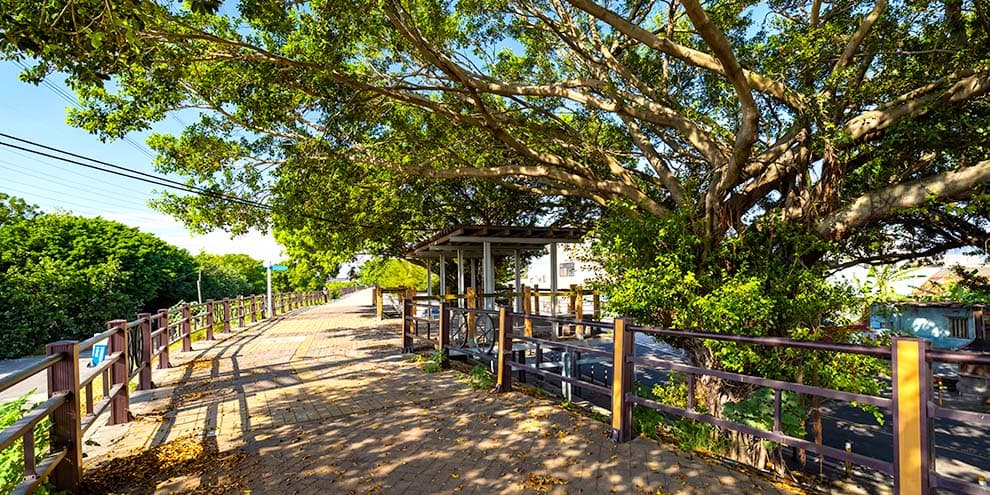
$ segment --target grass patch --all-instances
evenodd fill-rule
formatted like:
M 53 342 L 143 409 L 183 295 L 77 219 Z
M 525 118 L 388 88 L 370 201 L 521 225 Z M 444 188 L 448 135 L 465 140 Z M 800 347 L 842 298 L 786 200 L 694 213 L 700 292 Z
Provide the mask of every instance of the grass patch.
M 408 358 L 407 362 L 419 364 L 422 370 L 427 373 L 435 373 L 441 371 L 446 358 L 442 352 L 435 351 L 429 354 L 415 354 Z
M 474 366 L 468 376 L 468 384 L 474 389 L 490 389 L 494 387 L 495 379 L 485 366 L 479 364 Z

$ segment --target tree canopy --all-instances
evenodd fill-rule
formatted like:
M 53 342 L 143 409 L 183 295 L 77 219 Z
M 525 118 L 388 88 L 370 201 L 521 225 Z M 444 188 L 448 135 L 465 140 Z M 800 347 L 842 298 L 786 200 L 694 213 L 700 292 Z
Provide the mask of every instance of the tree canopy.
M 503 197 L 514 215 L 532 205 L 534 218 L 575 223 L 596 215 L 595 208 L 618 204 L 660 217 L 686 210 L 708 250 L 770 218 L 804 226 L 818 236 L 843 244 L 836 263 L 931 254 L 987 240 L 986 184 L 990 171 L 987 153 L 988 17 L 983 0 L 754 2 L 681 0 L 596 3 L 592 0 L 350 1 L 277 2 L 270 0 L 155 2 L 81 0 L 62 5 L 17 0 L 2 6 L 0 51 L 8 58 L 33 57 L 38 63 L 24 75 L 35 82 L 53 70 L 66 71 L 84 106 L 69 115 L 74 124 L 112 138 L 145 127 L 171 110 L 196 108 L 203 117 L 178 135 L 153 138 L 161 169 L 189 175 L 194 182 L 274 206 L 274 224 L 305 245 L 390 248 L 465 216 L 459 209 L 474 205 L 478 220 L 496 212 Z M 270 222 L 265 212 L 213 198 L 165 199 L 165 208 L 200 226 L 238 228 Z

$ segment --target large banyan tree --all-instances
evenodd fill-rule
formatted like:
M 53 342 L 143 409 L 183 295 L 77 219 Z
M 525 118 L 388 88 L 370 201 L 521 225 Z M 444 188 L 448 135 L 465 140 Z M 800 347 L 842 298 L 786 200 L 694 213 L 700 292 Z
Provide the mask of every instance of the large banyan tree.
M 269 225 L 297 252 L 395 250 L 428 231 L 465 219 L 501 223 L 525 214 L 524 222 L 597 223 L 595 252 L 615 309 L 646 321 L 721 331 L 820 338 L 821 323 L 842 297 L 820 280 L 829 268 L 864 261 L 881 262 L 933 255 L 964 246 L 987 246 L 990 167 L 990 11 L 984 0 L 472 0 L 168 1 L 150 0 L 44 2 L 9 0 L 0 5 L 0 51 L 32 65 L 23 76 L 32 82 L 61 71 L 80 97 L 81 108 L 70 112 L 70 122 L 110 138 L 145 128 L 174 110 L 196 109 L 196 119 L 179 134 L 152 138 L 161 170 L 186 175 L 195 184 L 270 205 L 270 213 L 212 197 L 164 197 L 161 206 L 199 227 Z M 821 369 L 850 369 L 849 364 L 712 344 L 684 344 L 698 363 L 819 383 L 841 382 Z M 710 382 L 703 400 L 714 414 L 751 391 Z

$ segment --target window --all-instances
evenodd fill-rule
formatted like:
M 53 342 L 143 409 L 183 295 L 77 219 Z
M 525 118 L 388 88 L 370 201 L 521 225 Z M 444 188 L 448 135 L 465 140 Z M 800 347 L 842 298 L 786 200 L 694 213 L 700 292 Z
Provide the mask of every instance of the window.
M 950 336 L 954 338 L 958 338 L 969 339 L 969 317 L 949 317 L 950 325 Z
M 564 277 L 572 277 L 576 275 L 575 262 L 567 262 L 559 264 L 559 276 Z

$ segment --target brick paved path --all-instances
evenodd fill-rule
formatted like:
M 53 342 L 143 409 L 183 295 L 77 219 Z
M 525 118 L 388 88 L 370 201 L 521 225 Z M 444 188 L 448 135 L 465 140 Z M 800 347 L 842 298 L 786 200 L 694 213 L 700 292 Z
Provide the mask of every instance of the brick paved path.
M 538 399 L 516 392 L 498 395 L 471 389 L 458 371 L 426 374 L 399 353 L 396 324 L 381 324 L 372 317 L 368 293 L 360 292 L 335 303 L 299 311 L 284 319 L 266 322 L 227 336 L 217 343 L 196 342 L 194 352 L 173 354 L 173 368 L 155 375 L 158 390 L 133 393 L 135 422 L 100 429 L 93 439 L 99 446 L 87 447 L 87 476 L 109 478 L 107 465 L 128 466 L 130 476 L 147 480 L 115 488 L 126 493 L 256 493 L 289 494 L 561 493 L 576 494 L 621 493 L 682 494 L 780 493 L 767 482 L 650 440 L 640 439 L 618 446 L 606 439 L 607 425 L 559 408 L 559 401 Z M 171 462 L 160 470 L 125 463 L 143 456 L 158 455 L 157 462 Z M 167 449 L 205 458 L 195 462 L 167 461 Z

